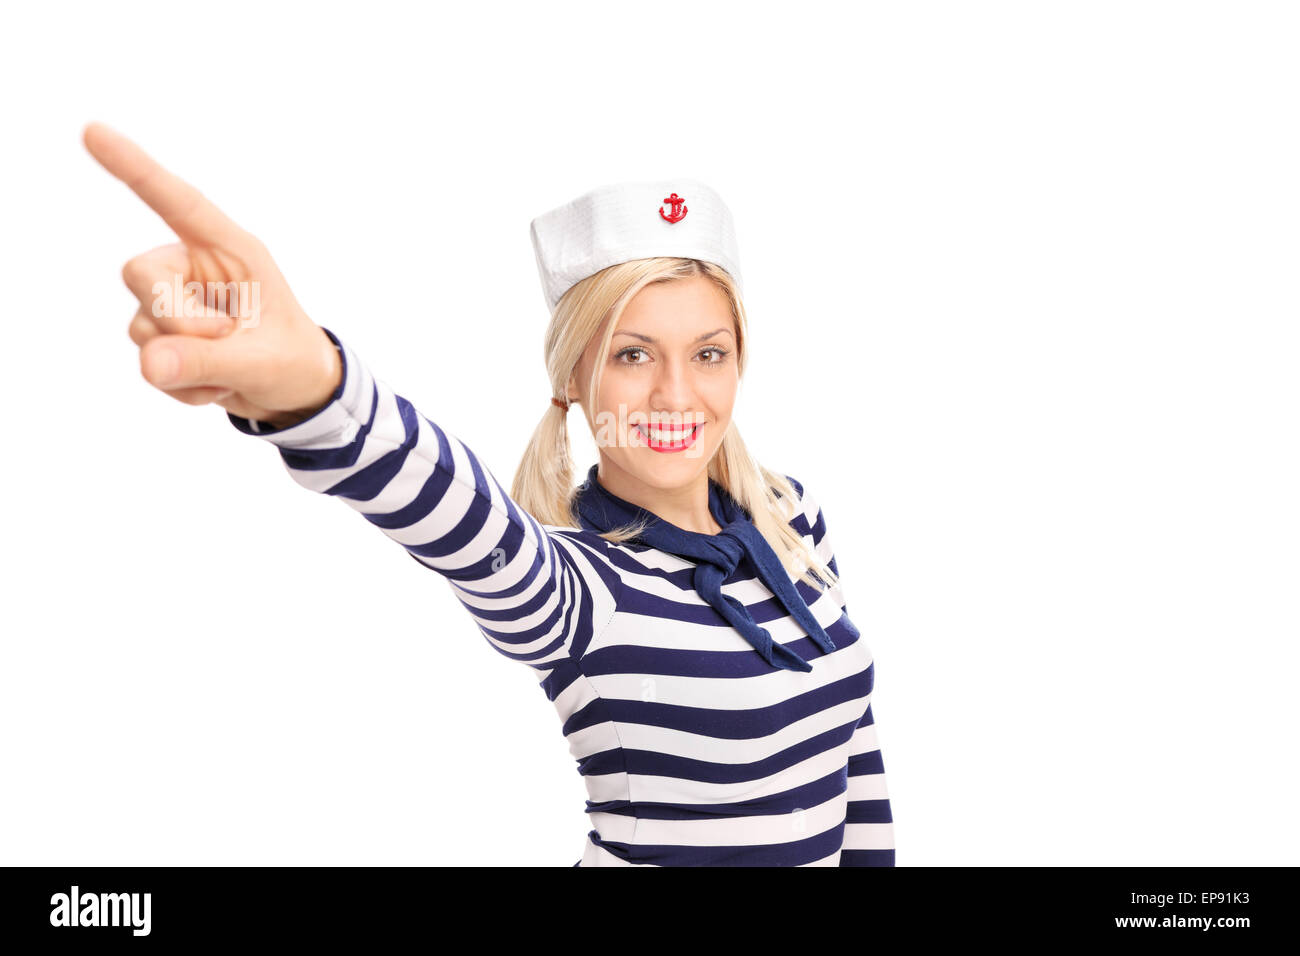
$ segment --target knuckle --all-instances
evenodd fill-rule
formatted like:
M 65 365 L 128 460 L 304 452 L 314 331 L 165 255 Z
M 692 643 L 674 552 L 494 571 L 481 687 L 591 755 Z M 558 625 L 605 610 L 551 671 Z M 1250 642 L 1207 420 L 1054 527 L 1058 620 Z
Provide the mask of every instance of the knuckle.
M 121 271 L 121 275 L 124 282 L 128 287 L 135 285 L 142 278 L 143 266 L 142 257 L 138 256 L 127 261 L 123 266 Z
M 135 345 L 142 346 L 159 333 L 158 329 L 151 319 L 137 312 L 132 319 L 128 328 L 128 334 Z

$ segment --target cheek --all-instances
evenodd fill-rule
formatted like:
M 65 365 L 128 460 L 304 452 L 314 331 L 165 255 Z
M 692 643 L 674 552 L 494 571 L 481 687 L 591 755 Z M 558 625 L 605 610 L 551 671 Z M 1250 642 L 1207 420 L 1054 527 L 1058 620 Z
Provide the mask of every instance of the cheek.
M 701 388 L 700 394 L 707 404 L 712 415 L 720 419 L 730 419 L 738 396 L 739 382 L 733 376 L 720 381 L 711 382 Z
M 597 407 L 615 415 L 619 413 L 621 407 L 628 413 L 644 408 L 648 401 L 648 392 L 643 378 L 634 375 L 620 374 L 619 369 L 605 369 L 597 399 Z

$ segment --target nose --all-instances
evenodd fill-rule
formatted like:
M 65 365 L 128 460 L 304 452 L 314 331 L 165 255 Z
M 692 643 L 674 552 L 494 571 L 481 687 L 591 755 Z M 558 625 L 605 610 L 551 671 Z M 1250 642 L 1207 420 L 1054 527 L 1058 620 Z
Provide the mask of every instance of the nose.
M 694 410 L 693 400 L 694 396 L 688 368 L 682 360 L 667 360 L 660 363 L 655 375 L 650 396 L 650 412 L 655 413 L 678 413 Z

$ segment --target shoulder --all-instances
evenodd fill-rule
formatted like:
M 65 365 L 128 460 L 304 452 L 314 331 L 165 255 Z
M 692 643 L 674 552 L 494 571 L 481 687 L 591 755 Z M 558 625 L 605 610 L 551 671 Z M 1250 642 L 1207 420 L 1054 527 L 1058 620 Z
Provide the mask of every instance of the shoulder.
M 578 544 L 589 550 L 603 555 L 607 553 L 612 544 L 593 531 L 567 526 L 542 525 L 543 531 L 554 540 L 561 540 L 567 543 Z
M 649 546 L 630 542 L 616 543 L 610 542 L 595 531 L 584 529 L 543 525 L 546 534 L 568 553 L 581 558 L 588 564 L 604 569 L 611 569 L 617 572 L 641 564 L 643 552 L 654 552 Z

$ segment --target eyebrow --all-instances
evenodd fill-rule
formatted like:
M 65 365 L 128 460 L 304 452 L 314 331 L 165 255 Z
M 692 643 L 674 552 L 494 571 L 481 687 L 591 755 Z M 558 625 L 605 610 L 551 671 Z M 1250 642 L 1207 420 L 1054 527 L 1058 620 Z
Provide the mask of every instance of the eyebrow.
M 652 337 L 629 331 L 623 330 L 619 330 L 614 333 L 616 335 L 627 335 L 651 344 L 656 344 L 656 340 Z M 692 344 L 703 341 L 721 333 L 732 334 L 729 329 L 723 327 L 706 333 L 697 337 Z

